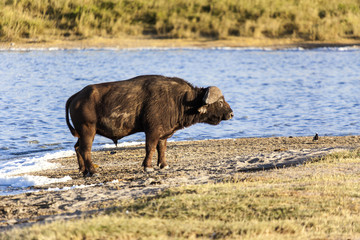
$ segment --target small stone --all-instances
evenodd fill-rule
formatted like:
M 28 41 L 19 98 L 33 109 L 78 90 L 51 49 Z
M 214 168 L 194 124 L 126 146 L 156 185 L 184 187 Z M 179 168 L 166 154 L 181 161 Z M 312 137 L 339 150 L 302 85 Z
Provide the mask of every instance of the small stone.
M 154 168 L 151 168 L 145 167 L 144 171 L 148 173 L 154 172 Z

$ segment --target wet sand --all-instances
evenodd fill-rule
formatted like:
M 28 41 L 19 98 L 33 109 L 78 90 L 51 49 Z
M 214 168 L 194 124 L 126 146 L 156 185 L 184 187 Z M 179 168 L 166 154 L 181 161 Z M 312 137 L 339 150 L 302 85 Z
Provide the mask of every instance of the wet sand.
M 94 37 L 89 39 L 76 40 L 56 39 L 44 41 L 30 40 L 22 40 L 15 42 L 0 42 L 0 49 L 16 49 L 20 50 L 37 49 L 77 49 L 100 48 L 129 49 L 127 48 L 183 48 L 191 47 L 202 48 L 225 47 L 258 47 L 274 49 L 293 48 L 300 47 L 306 49 L 325 47 L 336 47 L 355 46 L 360 47 L 360 41 L 351 39 L 343 39 L 331 41 L 305 41 L 301 39 L 287 38 L 274 39 L 270 38 L 258 38 L 236 37 L 225 39 L 214 40 L 204 39 L 159 39 L 139 37 L 109 38 Z
M 152 173 L 145 173 L 141 166 L 145 153 L 144 145 L 116 148 L 97 151 L 92 153 L 93 161 L 98 167 L 98 176 L 84 178 L 78 171 L 77 161 L 75 156 L 51 160 L 60 166 L 56 169 L 32 173 L 31 175 L 45 176 L 53 178 L 61 178 L 69 175 L 73 180 L 36 187 L 37 192 L 26 193 L 10 196 L 0 196 L 0 232 L 15 226 L 22 226 L 31 224 L 35 222 L 45 222 L 60 219 L 68 219 L 103 213 L 108 209 L 121 205 L 122 201 L 141 197 L 154 195 L 163 190 L 172 187 L 196 184 L 216 183 L 233 178 L 244 179 L 255 174 L 267 174 L 269 169 L 296 166 L 312 159 L 320 157 L 335 151 L 340 151 L 346 149 L 354 149 L 360 147 L 360 136 L 328 137 L 320 137 L 319 141 L 313 141 L 313 137 L 289 137 L 255 138 L 174 142 L 168 143 L 167 159 L 171 169 L 161 170 L 156 167 L 156 160 L 154 156 L 153 163 L 156 170 Z M 73 188 L 73 186 L 84 186 L 80 188 Z M 57 190 L 49 191 L 49 187 Z

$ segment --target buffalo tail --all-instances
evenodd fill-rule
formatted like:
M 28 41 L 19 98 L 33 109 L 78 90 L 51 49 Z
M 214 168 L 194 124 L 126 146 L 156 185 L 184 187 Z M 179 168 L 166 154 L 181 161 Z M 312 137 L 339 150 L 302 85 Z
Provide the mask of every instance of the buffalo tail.
M 79 137 L 77 138 L 81 137 L 79 135 L 73 126 L 71 125 L 69 117 L 69 106 L 74 98 L 77 94 L 75 94 L 69 98 L 66 103 L 66 122 L 68 127 L 71 132 L 71 134 L 75 137 Z

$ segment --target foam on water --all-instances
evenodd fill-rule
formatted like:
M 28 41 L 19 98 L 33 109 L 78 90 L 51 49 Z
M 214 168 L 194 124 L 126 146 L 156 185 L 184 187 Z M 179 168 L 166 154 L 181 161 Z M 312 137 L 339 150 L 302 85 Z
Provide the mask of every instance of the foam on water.
M 117 147 L 125 147 L 132 146 L 136 146 L 141 145 L 146 143 L 144 142 L 136 142 L 132 141 L 130 142 L 122 142 L 117 144 Z M 115 148 L 116 146 L 113 144 L 105 144 L 98 148 L 99 149 L 104 149 Z
M 31 175 L 31 172 L 41 171 L 59 168 L 58 164 L 48 161 L 59 158 L 72 156 L 76 153 L 70 149 L 66 151 L 60 151 L 46 154 L 40 157 L 24 158 L 10 160 L 0 161 L 0 195 L 10 195 L 33 191 L 30 189 L 25 190 L 24 188 L 35 186 L 39 186 L 53 183 L 64 182 L 71 180 L 71 176 L 66 176 L 62 178 L 50 178 L 42 176 L 37 176 Z M 121 142 L 117 147 L 137 146 L 146 143 L 144 142 Z M 89 186 L 73 186 L 60 189 L 61 188 L 49 188 L 48 191 L 56 191 L 87 187 Z M 112 148 L 116 148 L 114 144 L 106 144 L 93 150 Z
M 66 157 L 74 155 L 74 151 L 59 151 L 61 152 L 49 153 L 41 157 L 24 158 L 13 160 L 0 161 L 0 191 L 6 192 L 10 194 L 14 191 L 18 191 L 23 192 L 20 188 L 25 188 L 33 186 L 37 186 L 59 182 L 64 182 L 72 179 L 69 175 L 62 178 L 50 178 L 42 176 L 35 176 L 28 174 L 32 172 L 58 168 L 58 164 L 52 163 L 48 161 L 50 160 L 62 157 Z
M 65 151 L 61 151 L 53 153 L 48 153 L 41 157 L 24 158 L 13 160 L 0 161 L 0 176 L 12 176 L 25 173 L 39 171 L 56 168 L 58 165 L 54 163 L 49 162 L 48 160 L 56 159 L 62 157 L 67 157 L 75 154 L 74 151 L 69 150 Z M 1 181 L 0 184 L 1 186 Z
M 1 186 L 6 186 L 14 188 L 23 188 L 31 186 L 38 186 L 48 184 L 61 182 L 65 182 L 72 179 L 71 178 L 70 176 L 66 176 L 62 178 L 50 178 L 42 176 L 22 175 L 24 176 L 14 177 L 10 177 L 12 176 L 6 177 L 0 177 L 0 182 Z

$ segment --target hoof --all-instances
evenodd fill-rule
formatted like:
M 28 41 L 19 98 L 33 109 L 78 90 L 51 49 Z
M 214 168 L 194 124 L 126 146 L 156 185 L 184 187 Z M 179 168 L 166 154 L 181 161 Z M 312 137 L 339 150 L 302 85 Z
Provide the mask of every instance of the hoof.
M 95 172 L 96 173 L 87 172 L 85 173 L 83 173 L 83 177 L 99 177 L 100 175 L 99 174 Z
M 154 168 L 150 167 L 152 168 L 148 167 L 146 167 L 145 166 L 144 171 L 148 173 L 154 172 Z
M 161 171 L 162 170 L 165 170 L 170 169 L 169 165 L 167 165 L 163 167 L 160 166 Z

